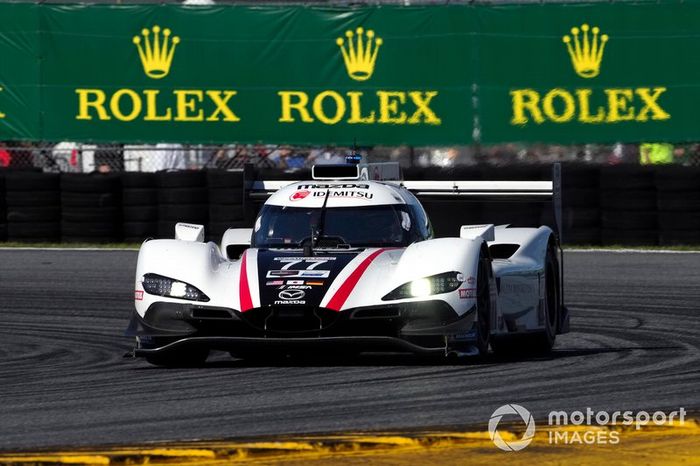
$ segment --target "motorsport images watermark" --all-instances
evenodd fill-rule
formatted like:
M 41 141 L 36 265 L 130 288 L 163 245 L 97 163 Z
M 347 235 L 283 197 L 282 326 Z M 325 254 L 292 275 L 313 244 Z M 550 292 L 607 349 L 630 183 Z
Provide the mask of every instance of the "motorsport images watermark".
M 668 413 L 661 411 L 650 412 L 646 411 L 616 411 L 612 412 L 604 411 L 595 411 L 588 406 L 584 411 L 550 411 L 548 418 L 548 444 L 583 444 L 594 445 L 607 444 L 614 445 L 620 443 L 620 432 L 613 430 L 603 430 L 598 428 L 605 426 L 633 426 L 638 430 L 647 425 L 661 426 L 677 422 L 682 426 L 685 422 L 686 411 L 684 408 Z M 518 404 L 506 404 L 496 409 L 489 420 L 488 429 L 490 438 L 499 449 L 506 451 L 518 451 L 527 447 L 534 439 L 536 428 L 534 418 L 529 410 Z M 511 432 L 504 437 L 498 428 L 499 424 L 505 416 L 518 416 L 525 426 L 525 430 L 520 439 L 512 439 Z M 556 426 L 590 426 L 589 430 L 557 430 Z

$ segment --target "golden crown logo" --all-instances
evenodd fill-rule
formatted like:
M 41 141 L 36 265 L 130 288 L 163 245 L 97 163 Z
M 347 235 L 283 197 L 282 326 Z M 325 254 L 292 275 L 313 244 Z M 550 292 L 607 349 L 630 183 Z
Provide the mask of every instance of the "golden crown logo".
M 145 28 L 142 30 L 143 42 L 140 36 L 133 36 L 133 42 L 137 47 L 139 55 L 144 71 L 148 77 L 155 79 L 161 79 L 168 75 L 172 61 L 176 45 L 180 42 L 180 38 L 174 35 L 170 41 L 171 30 L 166 28 L 162 30 L 162 39 L 160 38 L 161 28 L 157 25 L 152 27 L 153 36 L 151 40 L 150 31 Z
M 590 28 L 588 24 L 583 24 L 580 29 L 583 38 L 579 39 L 579 28 L 575 27 L 571 29 L 572 38 L 568 35 L 563 36 L 562 40 L 566 45 L 569 54 L 575 71 L 578 75 L 584 78 L 592 78 L 597 76 L 600 71 L 600 66 L 603 56 L 605 45 L 609 38 L 609 36 L 605 34 L 599 36 L 600 31 L 598 27 Z M 592 37 L 589 38 L 589 28 L 592 33 Z
M 370 78 L 373 74 L 379 48 L 383 42 L 382 38 L 376 37 L 373 30 L 364 31 L 363 27 L 358 27 L 354 33 L 350 30 L 346 31 L 345 35 L 347 38 L 347 49 L 344 39 L 341 37 L 337 38 L 336 43 L 340 47 L 348 75 L 353 79 L 359 81 L 364 81 Z

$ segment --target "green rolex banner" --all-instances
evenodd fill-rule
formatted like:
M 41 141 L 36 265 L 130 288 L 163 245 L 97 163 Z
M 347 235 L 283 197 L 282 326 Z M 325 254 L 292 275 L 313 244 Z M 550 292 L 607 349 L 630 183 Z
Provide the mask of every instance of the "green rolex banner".
M 694 116 L 700 97 L 700 2 L 642 4 L 545 5 L 536 7 L 512 6 L 505 9 L 479 8 L 479 96 L 482 137 L 485 142 L 507 141 L 601 142 L 653 140 L 682 141 L 700 138 L 700 132 Z
M 388 144 L 443 145 L 479 142 L 528 141 L 571 143 L 653 140 L 700 140 L 695 109 L 700 99 L 700 1 L 683 2 L 508 5 L 504 6 L 470 5 L 338 8 L 221 6 L 0 4 L 0 140 L 18 139 L 111 142 L 175 142 L 200 143 L 257 142 L 311 144 Z
M 461 19 L 442 9 L 367 8 L 349 11 L 332 9 L 285 8 L 145 6 L 127 7 L 46 7 L 41 11 L 44 19 L 42 77 L 43 137 L 49 139 L 132 141 L 351 143 L 429 144 L 438 141 L 457 144 L 470 138 L 472 117 L 470 61 L 467 30 L 471 21 L 466 9 L 454 9 Z

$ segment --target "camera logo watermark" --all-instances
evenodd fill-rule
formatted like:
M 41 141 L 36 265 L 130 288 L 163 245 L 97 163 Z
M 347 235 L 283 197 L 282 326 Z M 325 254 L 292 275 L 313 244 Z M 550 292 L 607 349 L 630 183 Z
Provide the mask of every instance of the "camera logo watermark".
M 489 420 L 488 429 L 489 435 L 491 439 L 498 448 L 505 451 L 518 451 L 527 447 L 534 437 L 536 428 L 534 419 L 529 411 L 525 408 L 517 404 L 507 404 L 496 409 Z M 526 425 L 526 429 L 524 435 L 518 440 L 504 440 L 498 430 L 498 425 L 504 415 L 519 415 Z
M 550 411 L 548 416 L 547 437 L 549 444 L 578 444 L 595 445 L 608 444 L 612 445 L 619 444 L 621 432 L 617 430 L 603 428 L 610 426 L 634 426 L 636 430 L 648 425 L 661 426 L 676 423 L 681 425 L 685 423 L 686 410 L 682 407 L 678 410 L 669 412 L 659 411 L 652 412 L 644 411 L 616 411 L 612 412 L 604 411 L 595 411 L 589 407 L 584 410 L 568 412 L 564 411 Z M 507 404 L 496 409 L 489 420 L 488 430 L 490 438 L 499 449 L 506 451 L 518 451 L 527 447 L 533 440 L 536 428 L 534 419 L 530 412 L 522 406 L 517 404 Z M 497 428 L 503 416 L 519 416 L 525 424 L 526 428 L 522 437 L 518 440 L 505 440 Z M 558 429 L 559 426 L 581 426 L 581 429 Z

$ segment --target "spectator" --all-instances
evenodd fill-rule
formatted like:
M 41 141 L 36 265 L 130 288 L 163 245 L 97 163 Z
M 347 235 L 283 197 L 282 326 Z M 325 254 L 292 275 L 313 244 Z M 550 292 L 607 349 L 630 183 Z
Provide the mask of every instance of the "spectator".
M 10 166 L 10 165 L 12 158 L 10 152 L 5 148 L 5 144 L 2 142 L 0 142 L 0 167 L 4 168 Z
M 674 148 L 672 144 L 664 143 L 644 143 L 640 145 L 640 165 L 648 165 L 652 164 L 656 165 L 661 164 L 669 164 L 674 162 Z

